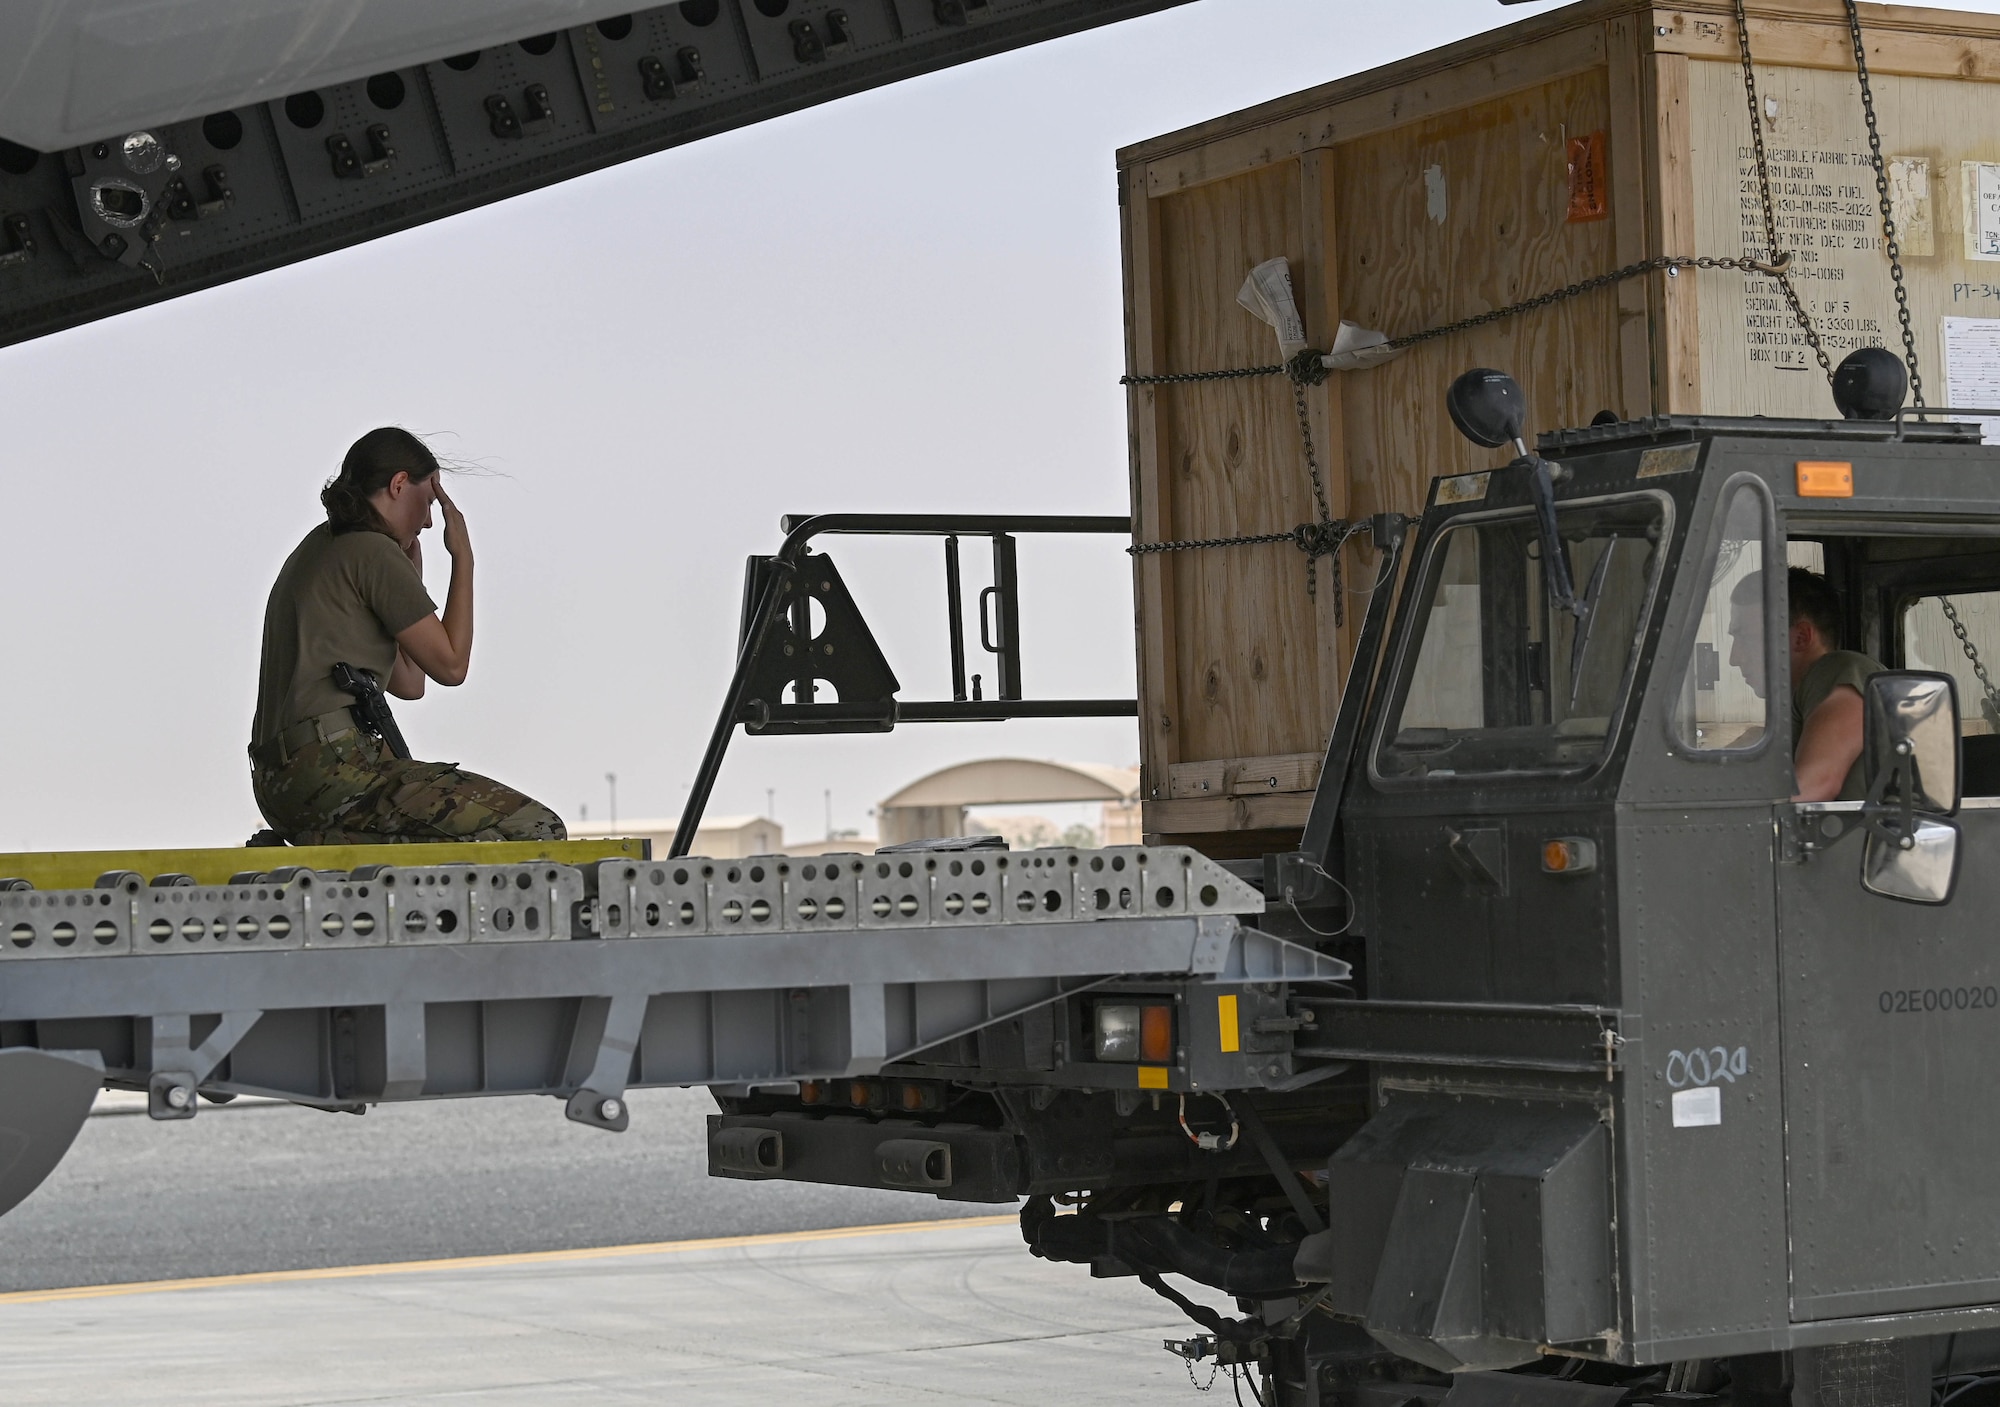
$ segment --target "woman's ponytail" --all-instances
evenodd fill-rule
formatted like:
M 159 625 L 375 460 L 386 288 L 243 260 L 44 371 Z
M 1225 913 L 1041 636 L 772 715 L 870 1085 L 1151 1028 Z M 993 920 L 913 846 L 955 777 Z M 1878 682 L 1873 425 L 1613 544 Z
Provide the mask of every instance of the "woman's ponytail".
M 320 496 L 329 523 L 335 533 L 374 528 L 376 524 L 376 514 L 371 504 L 356 492 L 352 484 L 336 476 L 323 487 Z

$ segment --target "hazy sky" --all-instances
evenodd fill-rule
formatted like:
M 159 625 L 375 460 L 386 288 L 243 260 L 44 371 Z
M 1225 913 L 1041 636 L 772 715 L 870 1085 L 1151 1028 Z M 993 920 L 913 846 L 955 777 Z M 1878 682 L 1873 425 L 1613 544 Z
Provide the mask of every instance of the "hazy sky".
M 1126 469 L 1115 148 L 1550 8 L 1465 0 L 1200 0 L 1177 9 L 808 110 L 291 268 L 0 352 L 6 544 L 0 572 L 7 653 L 0 849 L 237 844 L 259 825 L 244 762 L 264 599 L 279 564 L 320 515 L 315 494 L 356 434 L 378 423 L 403 423 L 489 472 L 455 484 L 478 550 L 478 642 L 469 683 L 399 710 L 413 748 L 517 784 L 574 820 L 580 802 L 604 817 L 606 771 L 618 773 L 622 818 L 677 814 L 732 664 L 744 556 L 776 548 L 780 513 L 836 510 L 1125 513 Z M 763 811 L 768 788 L 791 835 L 818 835 L 829 787 L 838 824 L 873 832 L 867 809 L 910 779 L 953 760 L 1007 754 L 1131 764 L 1137 755 L 1132 722 L 910 725 L 890 736 L 735 741 L 711 813 Z M 1031 695 L 1129 695 L 1133 687 L 1130 573 L 1118 543 L 1024 544 L 1026 681 Z M 912 698 L 945 696 L 941 555 L 935 545 L 835 543 L 833 551 Z M 443 599 L 447 558 L 427 539 L 432 594 Z

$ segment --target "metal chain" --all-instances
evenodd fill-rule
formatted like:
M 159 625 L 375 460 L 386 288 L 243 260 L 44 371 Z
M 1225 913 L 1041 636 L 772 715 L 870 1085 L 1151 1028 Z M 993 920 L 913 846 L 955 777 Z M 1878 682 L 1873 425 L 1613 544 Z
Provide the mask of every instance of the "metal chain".
M 1354 523 L 1344 519 L 1329 519 L 1321 522 L 1302 524 L 1290 531 L 1229 537 L 1165 541 L 1130 545 L 1127 554 L 1136 556 L 1171 552 L 1290 542 L 1307 555 L 1307 590 L 1309 598 L 1317 599 L 1317 562 L 1320 557 L 1331 558 L 1330 571 L 1334 597 L 1335 625 L 1345 625 L 1344 576 L 1339 552 L 1348 538 L 1368 529 L 1368 522 Z
M 1279 364 L 1230 370 L 1146 375 L 1127 375 L 1120 378 L 1121 385 L 1149 385 L 1190 383 L 1280 375 L 1287 371 L 1286 365 Z
M 1939 596 L 1939 601 L 1946 616 L 1985 693 L 1985 708 L 1989 721 L 2000 727 L 2000 694 L 1981 659 L 1951 599 L 1947 596 Z
M 1317 459 L 1303 386 L 1295 379 L 1292 388 L 1306 465 L 1318 511 L 1318 520 L 1323 525 L 1332 522 L 1328 498 Z
M 1735 0 L 1735 14 L 1742 75 L 1747 98 L 1766 239 L 1766 253 L 1793 314 L 1821 368 L 1831 383 L 1833 369 L 1816 328 L 1785 271 L 1790 261 L 1789 252 L 1781 254 L 1766 150 L 1763 135 L 1761 106 L 1757 90 L 1749 39 L 1745 0 Z
M 1522 314 L 1636 277 L 1681 269 L 1730 269 L 1784 279 L 1790 255 L 1771 262 L 1742 258 L 1721 258 L 1705 256 L 1661 256 L 1630 264 L 1505 307 L 1388 341 L 1383 347 L 1398 351 L 1431 340 Z
M 1319 353 L 1306 348 L 1285 364 L 1271 367 L 1150 377 L 1122 377 L 1124 384 L 1156 384 L 1286 374 L 1291 378 L 1304 462 L 1308 474 L 1318 515 L 1317 522 L 1303 524 L 1289 532 L 1133 545 L 1128 551 L 1134 555 L 1227 546 L 1291 541 L 1306 554 L 1306 590 L 1309 599 L 1317 599 L 1318 558 L 1330 555 L 1335 598 L 1335 625 L 1344 625 L 1344 598 L 1339 550 L 1353 529 L 1347 520 L 1334 520 L 1319 463 L 1303 388 L 1322 383 L 1328 374 Z
M 1330 512 L 1329 501 L 1318 462 L 1302 380 L 1294 375 L 1292 387 L 1304 458 L 1318 512 L 1316 540 L 1307 548 L 1307 574 L 1306 589 L 1309 600 L 1317 600 L 1317 563 L 1321 555 L 1330 555 L 1335 596 L 1336 625 L 1344 625 L 1344 599 L 1338 550 L 1344 540 L 1345 522 L 1336 529 Z M 1325 541 L 1330 531 L 1338 533 L 1329 547 Z
M 1283 375 L 1291 379 L 1304 459 L 1320 519 L 1285 532 L 1135 544 L 1126 550 L 1132 555 L 1290 542 L 1308 555 L 1306 585 L 1309 598 L 1317 599 L 1317 559 L 1330 556 L 1337 625 L 1344 625 L 1345 602 L 1340 547 L 1359 529 L 1345 519 L 1333 519 L 1310 425 L 1303 388 L 1323 382 L 1329 374 L 1321 352 L 1308 348 L 1284 364 L 1216 371 L 1122 376 L 1122 385 L 1165 385 Z M 1383 345 L 1393 351 L 1511 317 L 1635 277 L 1681 269 L 1730 269 L 1783 278 L 1783 266 L 1745 258 L 1662 256 L 1625 266 L 1504 307 L 1395 339 Z
M 1661 256 L 1636 262 L 1497 309 L 1393 339 L 1379 346 L 1385 351 L 1399 351 L 1432 340 L 1537 310 L 1635 277 L 1684 269 L 1723 269 L 1784 279 L 1789 263 L 1789 254 L 1775 261 L 1704 256 Z M 1297 384 L 1316 384 L 1328 375 L 1319 353 L 1310 349 L 1287 364 L 1204 372 L 1122 375 L 1120 385 L 1141 386 L 1285 375 L 1291 376 Z M 1309 358 L 1317 364 L 1317 373 L 1302 364 Z
M 1200 1393 L 1207 1393 L 1212 1390 L 1221 1367 L 1219 1350 L 1212 1364 L 1208 1380 L 1205 1384 L 1196 1378 L 1193 1365 L 1195 1359 L 1187 1357 L 1182 1358 L 1187 1371 L 1191 1385 Z
M 1129 555 L 1141 555 L 1176 551 L 1300 541 L 1298 534 L 1300 530 L 1230 537 L 1168 541 L 1130 545 L 1126 550 Z
M 1914 332 L 1890 190 L 1878 126 L 1862 30 L 1856 0 L 1844 0 L 1847 14 L 1877 190 L 1884 237 L 1884 249 L 1889 262 L 1913 404 L 1919 408 L 1925 405 Z

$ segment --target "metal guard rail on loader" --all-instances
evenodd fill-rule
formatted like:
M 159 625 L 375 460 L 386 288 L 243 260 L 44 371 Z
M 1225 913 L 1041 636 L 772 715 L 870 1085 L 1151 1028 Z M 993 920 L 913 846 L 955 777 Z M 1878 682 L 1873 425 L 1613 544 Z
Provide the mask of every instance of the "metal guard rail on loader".
M 756 859 L 366 866 L 344 873 L 280 868 L 214 885 L 146 881 L 134 872 L 106 874 L 92 890 L 0 891 L 0 1213 L 29 1195 L 69 1148 L 101 1084 L 146 1090 L 154 1119 L 193 1118 L 200 1100 L 255 1094 L 359 1114 L 368 1103 L 491 1094 L 543 1094 L 564 1098 L 569 1119 L 617 1132 L 627 1126 L 626 1090 L 646 1086 L 739 1086 L 869 1074 L 924 1049 L 1124 975 L 1172 975 L 1221 984 L 1345 979 L 1348 965 L 1246 927 L 1263 898 L 1216 863 L 1183 848 L 1134 848 Z
M 1000 721 L 1012 718 L 1136 717 L 1137 699 L 1026 699 L 1022 681 L 1016 534 L 1130 536 L 1130 519 L 1110 516 L 991 514 L 845 514 L 788 515 L 781 520 L 786 537 L 775 555 L 751 557 L 745 588 L 737 662 L 671 846 L 677 856 L 691 848 L 736 726 L 759 735 L 889 732 L 900 722 Z M 944 540 L 945 600 L 953 699 L 909 702 L 898 697 L 902 687 L 828 556 L 811 552 L 811 541 L 822 535 L 936 537 Z M 995 692 L 984 698 L 976 673 L 968 692 L 960 551 L 960 536 L 984 536 L 992 542 L 993 582 L 978 598 L 979 643 L 995 658 Z M 824 627 L 815 633 L 810 623 L 814 602 L 825 614 Z M 834 685 L 837 702 L 816 697 L 824 684 Z M 988 601 L 993 602 L 993 629 L 988 628 Z

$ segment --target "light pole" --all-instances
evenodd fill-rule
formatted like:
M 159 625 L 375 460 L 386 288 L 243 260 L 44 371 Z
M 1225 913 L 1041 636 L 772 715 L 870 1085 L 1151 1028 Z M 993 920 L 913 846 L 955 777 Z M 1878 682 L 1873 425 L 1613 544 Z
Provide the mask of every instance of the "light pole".
M 609 823 L 615 829 L 617 822 L 617 813 L 616 794 L 617 776 L 615 772 L 606 772 L 605 777 L 609 791 Z

